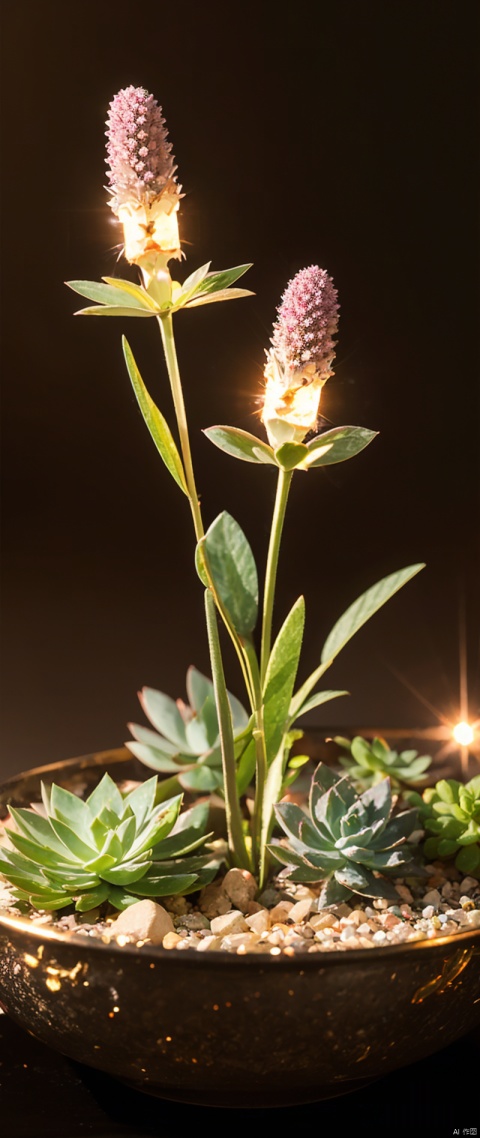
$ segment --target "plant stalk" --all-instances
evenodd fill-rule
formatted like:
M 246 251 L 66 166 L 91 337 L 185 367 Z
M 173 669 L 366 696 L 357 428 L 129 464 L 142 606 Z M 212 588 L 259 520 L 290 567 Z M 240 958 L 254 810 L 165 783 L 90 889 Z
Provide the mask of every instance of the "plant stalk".
M 241 811 L 237 793 L 236 778 L 236 765 L 231 714 L 223 669 L 214 597 L 210 589 L 205 590 L 205 608 L 210 656 L 220 732 L 225 796 L 228 843 L 235 865 L 241 868 L 250 869 L 250 862 L 243 832 Z
M 276 495 L 266 567 L 263 606 L 261 649 L 260 680 L 263 688 L 269 660 L 271 645 L 272 622 L 276 580 L 280 546 L 288 497 L 293 471 L 286 471 L 279 469 Z
M 185 472 L 196 537 L 198 542 L 204 535 L 204 531 L 199 502 L 194 476 L 186 413 L 175 345 L 172 316 L 168 314 L 158 318 L 172 394 L 178 427 L 181 449 Z

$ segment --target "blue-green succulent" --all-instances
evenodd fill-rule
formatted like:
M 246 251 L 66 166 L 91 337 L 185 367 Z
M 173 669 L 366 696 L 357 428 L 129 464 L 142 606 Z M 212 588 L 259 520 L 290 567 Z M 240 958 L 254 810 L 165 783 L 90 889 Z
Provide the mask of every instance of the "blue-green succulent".
M 347 752 L 339 757 L 339 761 L 351 777 L 362 789 L 376 784 L 386 777 L 390 777 L 392 788 L 399 789 L 404 785 L 411 785 L 421 781 L 432 760 L 430 756 L 419 756 L 417 751 L 413 749 L 406 750 L 399 753 L 389 748 L 385 740 L 375 737 L 370 743 L 360 735 L 351 740 L 338 736 L 333 740 Z
M 195 793 L 209 793 L 221 788 L 223 781 L 220 736 L 213 683 L 193 666 L 187 672 L 186 684 L 189 706 L 181 700 L 176 701 L 164 693 L 145 687 L 139 695 L 142 707 L 154 730 L 132 723 L 128 725 L 135 742 L 127 741 L 126 746 L 145 765 L 166 775 L 175 776 L 182 788 Z M 237 698 L 229 693 L 229 701 L 235 738 L 238 742 L 238 755 L 245 745 L 244 737 L 250 718 Z
M 392 875 L 396 877 L 422 872 L 416 861 L 417 848 L 407 840 L 418 826 L 418 814 L 415 808 L 392 817 L 392 799 L 389 779 L 384 779 L 359 795 L 350 780 L 335 773 L 321 762 L 312 779 L 309 801 L 309 815 L 294 803 L 284 802 L 275 807 L 276 818 L 288 839 L 273 841 L 269 846 L 270 853 L 287 867 L 287 874 L 293 881 L 309 883 L 323 882 L 319 900 L 319 908 L 346 901 L 354 894 L 398 900 L 398 893 L 387 877 Z

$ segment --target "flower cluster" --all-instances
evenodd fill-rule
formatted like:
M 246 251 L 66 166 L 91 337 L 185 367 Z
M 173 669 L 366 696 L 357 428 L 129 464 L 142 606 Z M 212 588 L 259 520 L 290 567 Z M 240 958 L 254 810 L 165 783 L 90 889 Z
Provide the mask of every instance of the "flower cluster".
M 109 205 L 124 226 L 125 256 L 132 263 L 137 263 L 146 255 L 157 252 L 167 253 L 170 257 L 179 254 L 179 242 L 177 214 L 181 188 L 177 183 L 175 175 L 176 168 L 164 119 L 157 101 L 143 88 L 130 86 L 118 92 L 110 104 L 107 122 L 107 152 L 108 180 L 112 195 Z
M 315 429 L 322 386 L 331 374 L 335 347 L 334 335 L 338 324 L 337 292 L 327 272 L 316 265 L 301 270 L 289 283 L 278 309 L 265 371 L 266 385 L 262 418 L 273 446 L 283 439 L 301 441 L 309 431 Z M 279 435 L 278 422 L 282 427 Z

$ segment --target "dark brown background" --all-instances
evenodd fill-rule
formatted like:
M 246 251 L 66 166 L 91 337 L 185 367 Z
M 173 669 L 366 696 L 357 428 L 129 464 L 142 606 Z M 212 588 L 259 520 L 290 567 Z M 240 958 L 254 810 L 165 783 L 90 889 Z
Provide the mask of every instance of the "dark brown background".
M 199 429 L 221 421 L 255 430 L 255 403 L 276 305 L 288 279 L 302 266 L 316 262 L 333 274 L 341 299 L 341 320 L 336 373 L 324 392 L 323 413 L 333 424 L 358 423 L 382 432 L 370 449 L 349 464 L 295 478 L 287 526 L 277 612 L 279 620 L 301 590 L 307 595 L 308 631 L 301 673 L 315 664 L 326 633 L 349 602 L 381 576 L 412 561 L 426 560 L 429 567 L 358 636 L 332 669 L 331 685 L 352 689 L 351 699 L 319 713 L 316 721 L 426 727 L 435 717 L 391 672 L 398 669 L 433 705 L 454 716 L 458 705 L 458 603 L 464 602 L 468 621 L 471 714 L 477 715 L 478 415 L 474 321 L 477 292 L 476 4 L 464 2 L 376 0 L 295 3 L 281 15 L 277 4 L 166 4 L 21 3 L 4 5 L 3 408 L 3 773 L 123 742 L 126 721 L 137 716 L 136 690 L 145 683 L 182 695 L 187 664 L 208 668 L 200 592 L 192 564 L 188 508 L 161 465 L 141 421 L 122 363 L 119 334 L 127 332 L 153 396 L 171 420 L 170 401 L 154 323 L 72 319 L 77 300 L 61 281 L 126 271 L 113 249 L 118 238 L 104 194 L 104 120 L 110 97 L 128 83 L 148 86 L 164 107 L 185 193 L 181 225 L 187 253 L 186 273 L 209 258 L 218 269 L 249 260 L 255 263 L 248 280 L 256 298 L 179 315 L 175 325 L 206 521 L 225 507 L 239 520 L 264 564 L 274 472 L 229 460 L 209 444 Z M 242 694 L 234 665 L 229 684 Z

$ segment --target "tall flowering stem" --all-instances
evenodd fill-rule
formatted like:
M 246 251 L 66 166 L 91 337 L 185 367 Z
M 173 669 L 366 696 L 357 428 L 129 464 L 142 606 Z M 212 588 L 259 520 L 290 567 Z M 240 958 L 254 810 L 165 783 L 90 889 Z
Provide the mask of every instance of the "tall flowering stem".
M 294 471 L 286 471 L 279 469 L 275 502 L 266 566 L 263 604 L 260 675 L 262 686 L 264 683 L 270 655 L 274 599 L 281 541 L 289 492 Z
M 158 318 L 175 411 L 186 478 L 196 538 L 198 542 L 204 535 L 204 530 L 194 474 L 186 413 L 182 387 L 176 352 L 172 317 L 169 315 Z
M 329 275 L 317 266 L 311 266 L 298 272 L 288 284 L 277 311 L 265 372 L 266 382 L 262 419 L 272 444 L 276 447 L 287 441 L 302 442 L 306 435 L 316 427 L 322 387 L 332 372 L 338 316 L 337 292 Z M 261 680 L 264 684 L 270 654 L 274 597 L 280 547 L 287 503 L 293 472 L 280 468 L 265 575 L 261 651 Z

